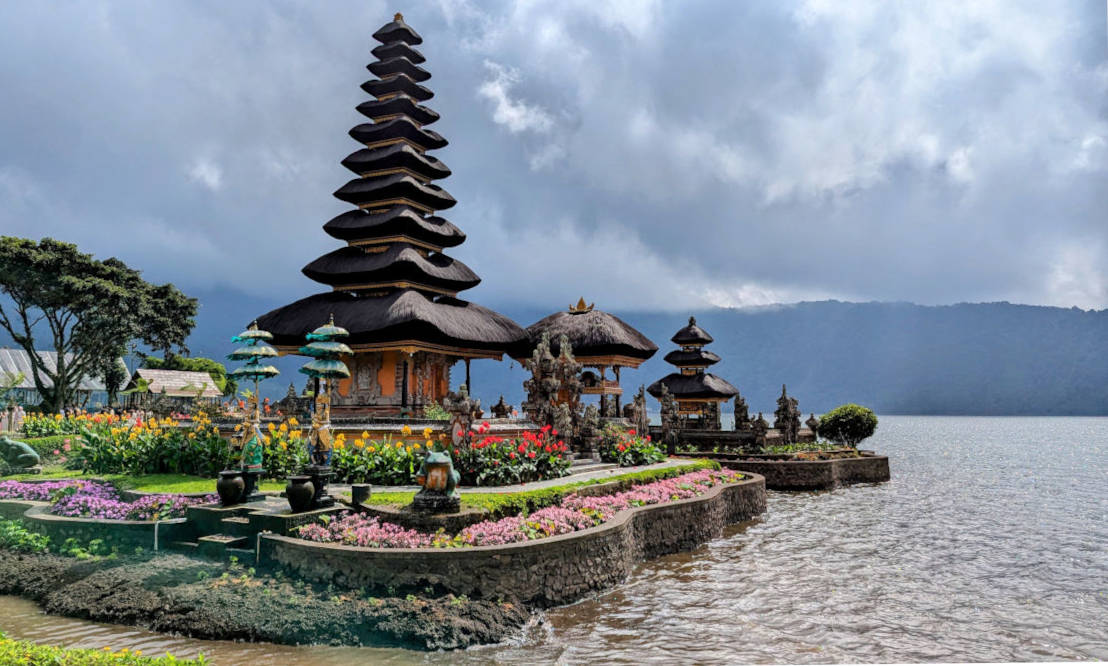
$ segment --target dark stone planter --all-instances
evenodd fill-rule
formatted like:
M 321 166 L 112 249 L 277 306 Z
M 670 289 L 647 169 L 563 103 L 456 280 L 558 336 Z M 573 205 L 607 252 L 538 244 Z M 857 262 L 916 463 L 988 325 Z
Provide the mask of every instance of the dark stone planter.
M 308 510 L 311 506 L 316 490 L 311 480 L 311 477 L 307 475 L 298 475 L 290 478 L 285 490 L 286 497 L 293 513 L 300 513 Z
M 351 486 L 352 492 L 352 503 L 356 505 L 364 504 L 371 496 L 371 488 L 370 484 L 354 484 Z
M 219 478 L 217 481 L 217 492 L 220 498 L 220 501 L 223 506 L 228 506 L 236 504 L 241 500 L 245 487 L 245 481 L 243 480 L 241 471 L 237 470 L 224 470 L 219 473 Z

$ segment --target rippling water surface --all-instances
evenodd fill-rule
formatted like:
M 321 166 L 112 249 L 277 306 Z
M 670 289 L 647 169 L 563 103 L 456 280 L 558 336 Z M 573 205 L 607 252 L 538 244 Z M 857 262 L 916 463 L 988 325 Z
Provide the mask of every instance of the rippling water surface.
M 513 644 L 480 648 L 453 654 L 424 654 L 400 650 L 294 648 L 163 639 L 177 655 L 203 651 L 222 663 L 272 663 L 417 662 L 657 661 L 832 662 L 1001 661 L 1108 659 L 1108 418 L 1004 418 L 882 417 L 878 434 L 865 445 L 890 456 L 893 480 L 887 484 L 851 487 L 824 493 L 770 493 L 768 512 L 759 520 L 735 528 L 696 551 L 643 563 L 624 586 L 593 600 L 550 611 Z M 145 644 L 148 652 L 159 652 L 158 636 L 34 614 L 25 601 L 0 599 L 0 626 L 14 636 L 59 643 L 124 646 L 126 639 Z M 19 619 L 4 610 L 19 608 Z

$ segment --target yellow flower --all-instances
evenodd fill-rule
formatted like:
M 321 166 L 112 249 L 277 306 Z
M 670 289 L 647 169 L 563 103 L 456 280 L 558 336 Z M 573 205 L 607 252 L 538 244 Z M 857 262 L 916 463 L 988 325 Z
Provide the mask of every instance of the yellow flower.
M 365 442 L 364 440 L 359 438 L 354 440 L 354 445 L 359 448 L 363 448 L 365 446 Z
M 410 451 L 414 448 L 415 450 L 419 450 L 421 448 L 419 443 L 417 443 L 412 446 L 414 447 L 409 447 L 408 451 L 409 450 Z
M 400 449 L 402 449 L 404 445 L 402 441 L 396 443 L 395 448 Z
M 288 432 L 289 429 L 287 424 L 286 423 L 282 423 L 279 428 L 280 432 L 284 433 Z
M 425 445 L 427 449 L 431 449 L 433 447 L 433 443 L 431 439 L 427 439 Z
M 276 429 L 275 425 L 272 422 L 268 424 L 268 429 L 270 432 L 274 432 Z
M 428 426 L 423 429 L 423 436 L 425 439 L 429 439 L 431 435 L 432 429 L 432 428 Z
M 412 431 L 410 427 L 408 425 L 404 425 L 401 429 L 402 434 L 406 436 L 411 435 Z
M 363 431 L 361 434 L 361 437 L 368 440 L 369 438 L 370 437 L 368 432 L 364 430 Z
M 299 423 L 295 417 L 290 417 L 288 420 L 289 425 L 293 427 L 295 427 L 299 425 Z
M 196 438 L 196 433 L 193 432 L 188 434 L 188 439 L 190 439 L 191 440 Z
M 368 449 L 369 452 L 372 453 L 376 451 L 376 447 L 374 446 L 369 446 Z
M 264 436 L 263 437 L 263 441 L 265 445 L 270 445 L 272 440 L 270 436 L 266 435 Z

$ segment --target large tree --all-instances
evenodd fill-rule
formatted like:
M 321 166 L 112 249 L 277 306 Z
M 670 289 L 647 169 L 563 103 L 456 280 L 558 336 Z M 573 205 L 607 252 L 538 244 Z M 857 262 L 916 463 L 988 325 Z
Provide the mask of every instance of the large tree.
M 198 304 L 171 284 L 153 285 L 143 280 L 140 273 L 114 257 L 101 261 L 79 251 L 75 245 L 47 238 L 38 242 L 24 238 L 0 237 L 0 291 L 7 299 L 0 298 L 0 326 L 29 354 L 33 380 L 43 400 L 44 409 L 55 410 L 74 404 L 75 392 L 82 377 L 100 377 L 132 340 L 138 340 L 152 348 L 168 352 L 176 349 L 186 352 L 185 341 L 194 324 Z M 50 367 L 36 352 L 51 349 L 57 352 L 57 367 Z

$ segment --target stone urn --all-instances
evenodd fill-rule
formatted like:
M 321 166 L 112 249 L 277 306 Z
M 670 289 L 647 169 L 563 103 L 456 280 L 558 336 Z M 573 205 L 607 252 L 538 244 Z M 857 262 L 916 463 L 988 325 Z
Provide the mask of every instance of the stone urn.
M 240 470 L 224 470 L 219 473 L 219 478 L 216 485 L 221 504 L 225 507 L 239 503 L 245 488 L 245 483 Z
M 306 511 L 311 507 L 313 498 L 315 494 L 315 488 L 311 481 L 311 477 L 307 475 L 291 476 L 285 489 L 286 498 L 293 513 L 300 513 Z

